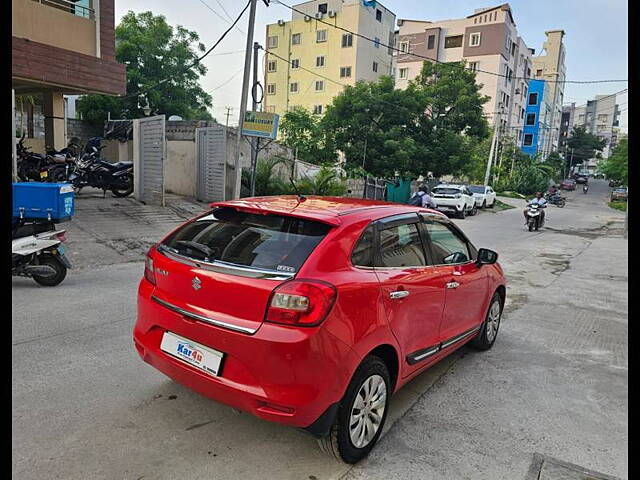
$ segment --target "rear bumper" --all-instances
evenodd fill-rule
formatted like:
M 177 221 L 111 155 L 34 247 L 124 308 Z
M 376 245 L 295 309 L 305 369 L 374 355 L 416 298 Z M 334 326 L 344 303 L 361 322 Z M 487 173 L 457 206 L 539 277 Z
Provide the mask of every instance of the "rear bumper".
M 328 419 L 333 420 L 331 407 L 341 400 L 351 375 L 350 366 L 357 363 L 352 349 L 322 328 L 296 329 L 265 323 L 252 335 L 226 330 L 216 326 L 194 321 L 166 308 L 151 300 L 153 286 L 144 279 L 140 283 L 138 299 L 138 315 L 133 334 L 134 345 L 142 359 L 169 377 L 204 396 L 267 420 L 305 429 L 317 436 L 324 435 Z M 219 376 L 212 376 L 162 351 L 159 345 L 166 330 L 225 353 Z

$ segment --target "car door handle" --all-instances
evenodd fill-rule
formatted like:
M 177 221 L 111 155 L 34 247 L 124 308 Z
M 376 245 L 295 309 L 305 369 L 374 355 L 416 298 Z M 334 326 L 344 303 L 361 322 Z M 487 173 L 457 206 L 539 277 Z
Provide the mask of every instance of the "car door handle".
M 393 299 L 400 299 L 406 297 L 410 294 L 410 292 L 405 290 L 401 290 L 397 291 L 394 291 L 389 293 L 390 298 Z
M 458 288 L 460 284 L 457 282 L 454 281 L 447 283 L 446 286 L 447 289 L 453 289 Z

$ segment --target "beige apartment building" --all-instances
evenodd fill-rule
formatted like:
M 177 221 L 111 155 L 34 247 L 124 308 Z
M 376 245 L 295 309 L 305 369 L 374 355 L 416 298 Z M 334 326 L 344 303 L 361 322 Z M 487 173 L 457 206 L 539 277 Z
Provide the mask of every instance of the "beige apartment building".
M 265 80 L 265 94 L 263 102 L 265 111 L 282 114 L 297 106 L 303 107 L 316 114 L 323 114 L 335 96 L 341 92 L 345 85 L 353 85 L 357 80 L 376 81 L 381 75 L 392 75 L 393 50 L 383 46 L 393 44 L 396 15 L 377 1 L 375 6 L 366 7 L 361 0 L 313 0 L 293 6 L 302 13 L 294 12 L 290 21 L 280 20 L 276 23 L 268 25 L 266 31 Z M 369 41 L 334 27 L 335 26 L 363 35 L 374 41 Z
M 545 97 L 548 104 L 551 108 L 549 119 L 549 129 L 547 133 L 547 141 L 542 152 L 544 159 L 553 151 L 557 151 L 559 147 L 562 112 L 566 74 L 565 60 L 566 52 L 563 40 L 565 34 L 564 30 L 551 30 L 545 32 L 546 38 L 541 53 L 533 58 L 533 69 L 534 79 L 545 80 Z
M 522 145 L 528 83 L 526 79 L 531 77 L 532 53 L 518 33 L 509 3 L 490 8 L 478 9 L 466 18 L 437 21 L 398 19 L 397 45 L 400 51 L 396 57 L 396 83 L 399 88 L 404 88 L 419 74 L 426 57 L 436 62 L 456 62 L 465 60 L 470 68 L 477 71 L 476 82 L 482 85 L 481 94 L 491 97 L 484 107 L 485 115 L 491 124 L 498 120 L 503 135 L 512 135 L 518 145 Z

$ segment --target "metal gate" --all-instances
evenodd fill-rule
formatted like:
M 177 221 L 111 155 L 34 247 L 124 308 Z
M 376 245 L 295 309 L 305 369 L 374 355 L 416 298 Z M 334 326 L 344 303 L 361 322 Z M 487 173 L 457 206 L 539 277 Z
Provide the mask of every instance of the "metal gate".
M 137 171 L 134 171 L 134 175 L 139 177 L 137 183 L 139 187 L 137 197 L 142 203 L 164 206 L 164 163 L 166 156 L 165 115 L 156 116 L 138 119 L 139 126 L 137 139 L 135 139 L 139 153 L 139 161 Z
M 196 128 L 196 199 L 203 202 L 225 201 L 226 169 L 226 132 L 225 127 L 221 125 L 210 127 Z
M 385 200 L 386 184 L 386 180 L 367 176 L 365 180 L 363 198 L 375 200 Z

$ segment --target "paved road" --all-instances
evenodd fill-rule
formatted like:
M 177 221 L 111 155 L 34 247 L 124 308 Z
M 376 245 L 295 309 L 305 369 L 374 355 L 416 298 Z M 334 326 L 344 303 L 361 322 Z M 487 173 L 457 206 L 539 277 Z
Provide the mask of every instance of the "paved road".
M 532 233 L 525 230 L 519 208 L 498 213 L 487 212 L 458 222 L 477 245 L 496 249 L 510 281 L 507 311 L 497 344 L 489 353 L 478 354 L 464 349 L 429 370 L 396 395 L 387 433 L 370 458 L 353 469 L 326 459 L 307 434 L 256 419 L 207 400 L 179 386 L 140 361 L 130 342 L 135 310 L 135 289 L 142 271 L 142 263 L 117 263 L 132 259 L 112 257 L 112 264 L 73 271 L 58 289 L 41 288 L 28 279 L 13 279 L 13 469 L 15 478 L 113 479 L 228 478 L 326 479 L 346 476 L 353 479 L 398 478 L 524 478 L 535 452 L 624 477 L 627 463 L 627 296 L 627 242 L 619 235 L 623 215 L 605 206 L 606 184 L 594 185 L 588 195 L 570 193 L 565 209 L 549 208 L 547 229 Z

